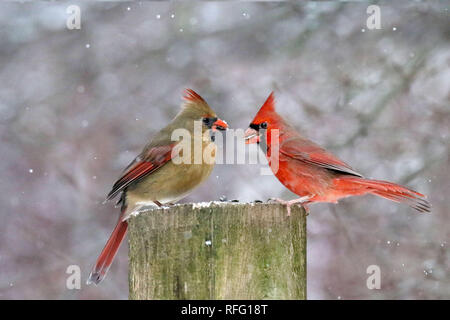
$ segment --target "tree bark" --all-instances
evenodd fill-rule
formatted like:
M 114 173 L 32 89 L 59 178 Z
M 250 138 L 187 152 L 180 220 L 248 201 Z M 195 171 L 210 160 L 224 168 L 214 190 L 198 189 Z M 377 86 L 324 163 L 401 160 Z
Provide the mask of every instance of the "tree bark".
M 170 208 L 150 210 L 130 219 L 129 232 L 129 299 L 306 299 L 306 215 L 302 208 L 293 205 L 291 215 L 287 216 L 286 208 L 279 204 L 214 202 L 208 203 L 176 205 Z

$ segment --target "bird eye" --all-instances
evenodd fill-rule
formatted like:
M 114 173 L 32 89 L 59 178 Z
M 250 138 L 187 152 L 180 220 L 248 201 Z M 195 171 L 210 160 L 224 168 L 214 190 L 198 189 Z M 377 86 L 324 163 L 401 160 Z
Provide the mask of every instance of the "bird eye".
M 267 129 L 267 122 L 264 122 L 260 124 L 260 128 L 265 129 Z
M 203 118 L 203 123 L 206 125 L 208 125 L 210 121 L 210 119 L 208 118 Z

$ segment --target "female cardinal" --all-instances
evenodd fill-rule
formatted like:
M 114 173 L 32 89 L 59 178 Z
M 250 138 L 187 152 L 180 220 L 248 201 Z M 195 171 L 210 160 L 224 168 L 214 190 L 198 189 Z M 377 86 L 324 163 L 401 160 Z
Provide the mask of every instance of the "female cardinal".
M 214 136 L 207 131 L 225 130 L 228 128 L 227 123 L 217 118 L 216 114 L 209 106 L 204 99 L 191 89 L 187 89 L 184 98 L 182 109 L 169 125 L 162 129 L 133 161 L 127 167 L 120 178 L 115 183 L 106 200 L 110 200 L 120 193 L 120 198 L 117 204 L 121 204 L 121 212 L 117 224 L 99 257 L 88 279 L 87 284 L 93 283 L 97 284 L 103 280 L 126 234 L 128 224 L 127 220 L 132 214 L 137 214 L 142 207 L 155 204 L 159 206 L 166 204 L 171 204 L 183 198 L 210 175 L 215 161 L 194 161 L 195 154 L 189 150 L 179 150 L 181 142 L 172 141 L 171 137 L 174 130 L 179 129 L 189 133 L 190 145 L 200 144 L 203 150 L 209 150 L 209 156 L 214 160 L 215 156 L 215 146 L 212 142 Z M 187 161 L 179 161 L 183 154 L 188 154 Z M 200 126 L 201 130 L 194 130 L 195 125 Z M 202 154 L 199 159 L 203 159 Z
M 290 201 L 276 200 L 286 205 L 290 216 L 290 206 L 297 203 L 303 205 L 308 213 L 307 203 L 326 202 L 337 203 L 339 199 L 347 197 L 368 194 L 373 194 L 397 202 L 404 203 L 421 212 L 430 212 L 430 205 L 424 195 L 400 185 L 385 181 L 367 179 L 354 170 L 350 166 L 308 139 L 304 138 L 289 125 L 285 121 L 275 110 L 274 94 L 272 92 L 252 121 L 245 134 L 246 144 L 261 143 L 266 146 L 263 150 L 276 177 L 290 190 L 301 197 Z M 278 158 L 278 167 L 271 161 Z M 266 130 L 266 135 L 261 132 Z M 272 155 L 272 151 L 278 153 Z

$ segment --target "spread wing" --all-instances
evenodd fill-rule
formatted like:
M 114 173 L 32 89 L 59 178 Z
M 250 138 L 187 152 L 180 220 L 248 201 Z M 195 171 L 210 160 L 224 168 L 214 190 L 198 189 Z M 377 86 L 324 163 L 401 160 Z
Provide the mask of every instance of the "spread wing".
M 120 178 L 116 181 L 108 195 L 106 200 L 109 200 L 113 198 L 131 184 L 136 182 L 150 174 L 161 167 L 166 163 L 171 160 L 173 145 L 168 145 L 166 146 L 156 146 L 144 151 L 141 155 L 134 159 L 126 169 Z
M 286 156 L 299 161 L 341 173 L 362 177 L 362 175 L 354 170 L 347 164 L 339 159 L 335 156 L 311 141 L 301 138 L 295 138 L 286 141 L 280 145 L 280 153 Z

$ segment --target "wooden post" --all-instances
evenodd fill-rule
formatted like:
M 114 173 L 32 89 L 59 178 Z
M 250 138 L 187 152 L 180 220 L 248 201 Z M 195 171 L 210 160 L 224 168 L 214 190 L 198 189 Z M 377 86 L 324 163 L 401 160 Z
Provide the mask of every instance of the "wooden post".
M 306 216 L 304 210 L 296 206 L 292 207 L 291 217 L 287 217 L 286 208 L 280 204 L 214 202 L 208 203 L 177 205 L 167 209 L 157 209 L 144 212 L 131 219 L 129 227 L 129 299 L 306 299 Z

